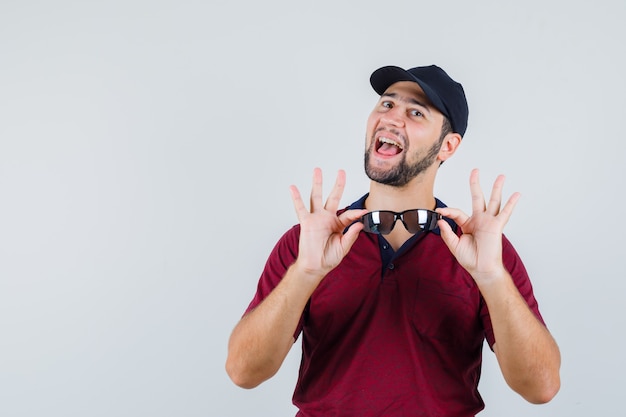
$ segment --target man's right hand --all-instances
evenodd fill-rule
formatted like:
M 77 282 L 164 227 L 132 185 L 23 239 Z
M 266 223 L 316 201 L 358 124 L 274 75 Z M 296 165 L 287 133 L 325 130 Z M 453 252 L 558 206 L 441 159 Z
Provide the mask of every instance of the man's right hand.
M 315 281 L 315 286 L 334 268 L 338 265 L 348 252 L 357 238 L 363 227 L 362 223 L 355 221 L 367 212 L 367 210 L 347 210 L 337 217 L 337 212 L 345 186 L 346 178 L 345 171 L 339 170 L 334 186 L 325 204 L 323 203 L 322 184 L 322 170 L 315 167 L 313 175 L 313 181 L 310 199 L 310 211 L 306 208 L 298 189 L 292 185 L 290 189 L 294 205 L 301 229 L 299 244 L 299 254 L 294 266 L 301 272 Z M 344 234 L 344 230 L 349 226 L 348 230 Z

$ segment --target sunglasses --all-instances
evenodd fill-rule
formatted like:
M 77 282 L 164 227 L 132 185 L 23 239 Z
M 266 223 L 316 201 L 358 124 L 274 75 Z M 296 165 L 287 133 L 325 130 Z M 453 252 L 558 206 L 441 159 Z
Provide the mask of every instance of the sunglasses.
M 421 231 L 430 231 L 437 227 L 437 221 L 443 217 L 434 211 L 426 209 L 411 209 L 401 212 L 397 212 L 385 210 L 379 211 L 373 211 L 368 213 L 361 217 L 360 221 L 364 224 L 363 231 L 383 235 L 389 234 L 393 229 L 397 220 L 401 220 L 404 226 L 409 233 L 414 234 Z

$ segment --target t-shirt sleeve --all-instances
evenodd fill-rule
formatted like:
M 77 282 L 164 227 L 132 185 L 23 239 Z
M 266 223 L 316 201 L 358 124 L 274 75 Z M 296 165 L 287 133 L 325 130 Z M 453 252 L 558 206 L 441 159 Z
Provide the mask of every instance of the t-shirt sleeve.
M 508 239 L 503 235 L 503 261 L 506 269 L 507 269 L 520 293 L 528 305 L 530 309 L 535 315 L 541 323 L 546 325 L 540 313 L 537 301 L 534 295 L 532 285 L 525 267 L 520 257 Z M 496 341 L 494 335 L 491 321 L 487 307 L 483 300 L 481 312 L 486 338 L 492 351 L 493 346 Z
M 300 229 L 300 225 L 295 225 L 284 234 L 275 245 L 268 258 L 258 282 L 256 292 L 252 300 L 246 310 L 244 315 L 256 308 L 274 289 L 280 282 L 284 276 L 287 270 L 294 262 L 297 257 Z M 302 329 L 303 321 L 302 316 L 294 333 L 294 338 L 296 340 Z

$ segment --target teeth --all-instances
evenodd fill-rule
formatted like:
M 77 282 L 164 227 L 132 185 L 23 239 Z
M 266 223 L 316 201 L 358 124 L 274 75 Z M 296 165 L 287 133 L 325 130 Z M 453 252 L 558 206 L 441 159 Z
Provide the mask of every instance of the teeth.
M 390 144 L 397 147 L 401 149 L 403 149 L 403 146 L 393 140 L 383 136 L 382 136 L 378 138 L 379 143 L 380 142 Z

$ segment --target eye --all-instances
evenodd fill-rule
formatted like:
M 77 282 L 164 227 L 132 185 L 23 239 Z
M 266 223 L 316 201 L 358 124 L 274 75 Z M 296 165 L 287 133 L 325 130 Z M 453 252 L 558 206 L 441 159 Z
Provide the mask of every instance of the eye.
M 413 116 L 419 117 L 423 117 L 424 115 L 420 110 L 414 109 L 410 111 L 410 114 Z
M 393 108 L 393 103 L 390 101 L 382 101 L 381 104 L 382 107 L 389 108 Z

